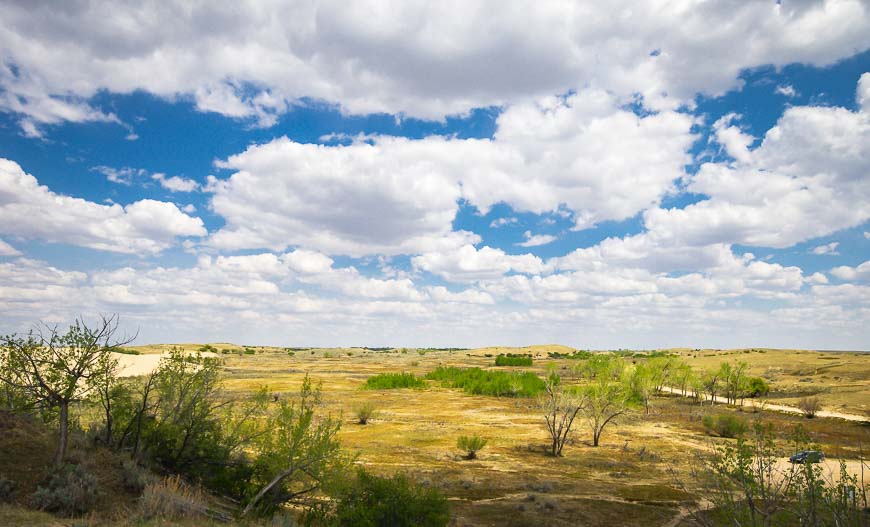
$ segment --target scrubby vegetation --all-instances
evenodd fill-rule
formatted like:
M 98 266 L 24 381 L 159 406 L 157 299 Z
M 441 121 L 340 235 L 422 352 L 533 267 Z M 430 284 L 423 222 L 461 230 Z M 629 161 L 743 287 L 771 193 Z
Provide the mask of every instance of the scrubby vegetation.
M 367 379 L 363 387 L 370 390 L 398 389 L 409 388 L 423 388 L 427 385 L 423 380 L 411 373 L 404 373 L 386 373 L 376 375 Z
M 692 511 L 691 517 L 700 525 L 790 526 L 795 525 L 822 526 L 864 526 L 868 524 L 868 494 L 870 486 L 846 469 L 845 463 L 841 460 L 837 477 L 826 476 L 822 468 L 814 463 L 781 465 L 779 461 L 782 451 L 818 450 L 819 446 L 811 442 L 805 431 L 798 426 L 786 434 L 778 435 L 772 426 L 756 423 L 746 438 L 714 448 L 712 455 L 702 459 L 702 467 L 695 472 L 698 484 L 714 507 Z
M 584 360 L 589 359 L 593 355 L 591 352 L 584 350 L 576 350 L 571 353 L 555 352 L 548 352 L 548 357 L 552 359 Z
M 799 401 L 798 406 L 803 412 L 806 418 L 814 418 L 818 412 L 822 407 L 820 399 L 814 396 L 812 397 L 807 397 L 803 398 Z
M 446 498 L 437 490 L 413 483 L 401 474 L 390 478 L 378 477 L 360 469 L 355 478 L 347 484 L 340 486 L 335 495 L 334 509 L 320 515 L 314 523 L 332 526 L 352 526 L 367 527 L 371 526 L 410 527 L 445 527 L 449 520 L 449 508 Z
M 466 436 L 462 434 L 457 440 L 457 448 L 464 452 L 464 458 L 469 460 L 477 458 L 477 453 L 481 450 L 488 444 L 488 440 L 477 435 Z
M 32 497 L 32 502 L 37 509 L 61 514 L 67 516 L 80 515 L 90 510 L 96 502 L 100 492 L 96 478 L 81 466 L 69 464 L 59 468 L 51 475 L 44 486 L 39 486 Z
M 748 430 L 748 426 L 745 420 L 730 414 L 719 414 L 717 415 L 708 415 L 703 417 L 703 424 L 709 433 L 717 435 L 724 438 L 734 438 L 742 436 Z
M 355 406 L 354 412 L 358 423 L 365 426 L 369 420 L 376 418 L 378 413 L 377 406 L 371 402 L 365 402 Z
M 13 367 L 27 357 L 44 357 L 40 344 L 11 336 L 0 347 L 0 524 L 45 526 L 57 522 L 36 507 L 88 525 L 112 525 L 115 517 L 136 525 L 217 525 L 272 526 L 445 525 L 450 521 L 457 525 L 500 524 L 506 516 L 518 525 L 664 525 L 683 510 L 685 525 L 866 525 L 866 485 L 855 478 L 855 464 L 867 439 L 867 428 L 846 422 L 825 426 L 826 419 L 805 420 L 795 414 L 740 412 L 751 396 L 783 395 L 780 373 L 714 357 L 701 368 L 691 368 L 683 355 L 576 352 L 543 365 L 534 360 L 526 371 L 486 369 L 492 357 L 532 357 L 493 347 L 462 355 L 448 351 L 377 356 L 335 348 L 330 354 L 354 365 L 349 375 L 321 350 L 290 357 L 285 349 L 247 346 L 256 356 L 238 356 L 244 347 L 215 358 L 195 351 L 199 345 L 166 350 L 156 369 L 143 377 L 120 378 L 109 346 L 96 345 L 87 370 L 68 399 L 68 448 L 61 465 L 53 465 L 61 414 L 57 404 L 42 404 L 42 393 L 30 390 Z M 851 456 L 835 479 L 822 478 L 831 465 L 787 464 L 783 459 L 803 448 L 823 449 L 829 457 Z M 803 439 L 785 440 L 753 425 L 773 421 L 781 431 L 800 420 L 823 445 Z M 366 372 L 365 389 L 420 388 L 432 383 L 494 398 L 466 397 L 451 390 L 361 393 L 359 371 Z M 34 376 L 52 365 L 76 364 L 75 352 L 31 369 Z M 712 443 L 716 450 L 697 457 L 700 477 L 691 480 L 692 444 L 696 453 Z M 409 365 L 437 367 L 424 377 L 393 371 Z M 342 428 L 342 422 L 370 423 L 384 404 L 391 410 L 381 423 Z M 604 484 L 624 503 L 597 499 Z M 827 395 L 815 385 L 799 392 L 808 399 Z M 710 497 L 713 509 L 698 506 L 698 496 Z M 481 463 L 465 463 L 487 447 Z M 90 328 L 80 323 L 75 335 L 88 336 Z M 327 392 L 306 371 L 326 381 Z M 713 395 L 732 404 L 713 406 Z M 763 474 L 760 459 L 775 477 Z M 490 470 L 515 466 L 523 470 Z M 774 481 L 792 482 L 775 488 Z
M 532 357 L 528 355 L 510 354 L 501 354 L 496 357 L 495 366 L 532 366 L 533 362 Z
M 543 380 L 535 374 L 530 372 L 514 372 L 490 371 L 477 368 L 437 367 L 437 369 L 427 374 L 426 379 L 438 381 L 445 387 L 457 388 L 474 395 L 485 395 L 499 397 L 533 397 L 543 392 L 545 388 Z

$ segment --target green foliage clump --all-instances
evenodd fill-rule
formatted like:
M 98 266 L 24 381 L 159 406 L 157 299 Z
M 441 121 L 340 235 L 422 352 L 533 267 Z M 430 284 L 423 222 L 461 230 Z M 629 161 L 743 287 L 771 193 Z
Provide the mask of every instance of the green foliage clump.
M 388 525 L 392 527 L 445 527 L 449 521 L 449 506 L 446 498 L 439 491 L 412 482 L 402 475 L 386 478 L 372 475 L 360 469 L 355 480 L 338 490 L 335 496 L 335 510 L 324 523 L 328 525 L 363 527 L 375 527 Z
M 403 372 L 401 373 L 386 373 L 376 375 L 367 379 L 363 388 L 372 390 L 379 389 L 424 388 L 426 385 L 424 381 L 416 376 L 412 373 Z
M 199 347 L 197 351 L 204 353 L 218 353 L 218 350 L 214 347 L 208 344 Z
M 734 438 L 742 436 L 747 432 L 748 428 L 746 421 L 736 416 L 728 414 L 721 414 L 717 415 L 708 415 L 703 418 L 703 424 L 707 429 L 709 433 L 714 433 L 719 436 L 725 438 Z
M 80 465 L 67 464 L 51 475 L 45 486 L 39 486 L 32 496 L 32 502 L 38 509 L 67 516 L 80 515 L 89 511 L 95 504 L 100 494 L 97 479 Z
M 868 487 L 849 471 L 844 460 L 840 461 L 839 477 L 826 477 L 820 464 L 781 464 L 781 457 L 785 445 L 774 431 L 773 425 L 756 423 L 746 438 L 718 447 L 696 476 L 706 498 L 712 502 L 713 507 L 700 515 L 704 525 L 762 525 L 766 526 L 819 525 L 867 526 Z M 815 450 L 819 448 L 800 427 L 796 427 L 789 438 L 788 451 Z
M 0 476 L 0 503 L 3 503 L 11 501 L 16 491 L 16 486 L 15 482 L 8 479 L 3 476 Z
M 584 360 L 589 358 L 593 356 L 593 353 L 585 350 L 576 350 L 572 353 L 550 352 L 548 354 L 549 358 L 554 359 Z
M 457 440 L 457 448 L 465 452 L 465 459 L 475 459 L 477 456 L 477 452 L 483 449 L 487 445 L 488 440 L 477 435 L 467 436 L 462 435 Z
M 484 395 L 500 397 L 534 397 L 541 393 L 545 390 L 545 382 L 532 372 L 511 372 L 482 370 L 478 368 L 439 367 L 425 376 L 426 379 L 439 381 L 445 387 L 459 388 L 468 393 L 475 395 Z
M 757 377 L 750 377 L 748 380 L 747 394 L 748 392 L 749 397 L 756 397 L 768 395 L 770 391 L 770 386 L 763 378 Z
M 516 354 L 501 354 L 496 357 L 495 366 L 532 366 L 533 361 L 531 356 Z
M 245 347 L 243 351 L 244 354 L 248 355 L 252 355 L 256 354 L 256 350 L 252 348 L 246 347 Z
M 133 349 L 127 348 L 120 346 L 107 346 L 107 351 L 114 353 L 124 354 L 131 355 L 140 355 L 140 351 Z

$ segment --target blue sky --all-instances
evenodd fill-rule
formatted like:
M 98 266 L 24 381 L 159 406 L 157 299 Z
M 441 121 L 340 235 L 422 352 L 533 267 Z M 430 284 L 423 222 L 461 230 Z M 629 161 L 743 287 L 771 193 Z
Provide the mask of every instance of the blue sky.
M 8 9 L 0 43 L 0 331 L 25 331 L 35 320 L 64 323 L 81 314 L 116 313 L 143 342 L 222 341 L 292 345 L 464 346 L 558 342 L 580 347 L 757 346 L 866 349 L 870 339 L 870 43 L 867 5 L 844 1 L 724 6 L 687 5 L 665 13 L 652 5 L 498 8 L 482 3 L 473 12 L 401 5 L 342 8 L 327 1 L 299 10 L 299 21 L 271 25 L 293 2 L 229 8 L 173 5 L 140 8 L 105 5 Z M 727 16 L 734 20 L 721 35 L 710 29 Z M 599 17 L 600 27 L 588 26 L 589 11 Z

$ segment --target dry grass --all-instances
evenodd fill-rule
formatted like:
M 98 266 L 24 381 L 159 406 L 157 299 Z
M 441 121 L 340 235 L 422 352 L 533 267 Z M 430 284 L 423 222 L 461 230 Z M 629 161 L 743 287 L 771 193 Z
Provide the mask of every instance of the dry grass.
M 676 490 L 673 477 L 686 478 L 694 452 L 707 451 L 711 445 L 730 440 L 706 436 L 701 420 L 705 414 L 740 411 L 723 405 L 700 407 L 679 396 L 654 398 L 651 416 L 635 413 L 620 419 L 618 425 L 605 431 L 600 448 L 589 446 L 590 433 L 581 422 L 562 459 L 545 456 L 547 435 L 533 400 L 471 396 L 430 382 L 425 390 L 361 390 L 366 378 L 385 372 L 408 372 L 421 376 L 439 366 L 492 368 L 493 357 L 501 353 L 532 353 L 535 365 L 523 369 L 543 374 L 548 363 L 556 363 L 557 368 L 570 367 L 574 360 L 549 360 L 548 352 L 571 353 L 571 348 L 553 345 L 522 348 L 498 347 L 450 351 L 389 350 L 377 351 L 355 348 L 296 350 L 291 357 L 283 348 L 257 348 L 255 355 L 225 354 L 225 390 L 234 395 L 250 394 L 264 384 L 274 392 L 292 396 L 298 390 L 305 374 L 323 383 L 324 411 L 345 418 L 340 438 L 345 448 L 358 454 L 358 462 L 377 474 L 403 473 L 437 486 L 450 497 L 455 525 L 641 525 L 648 527 L 667 524 L 696 497 Z M 673 350 L 698 369 L 718 367 L 721 361 L 745 360 L 750 364 L 750 372 L 772 380 L 772 401 L 794 405 L 801 397 L 817 395 L 826 408 L 861 414 L 870 404 L 870 356 L 851 353 L 826 354 L 785 350 L 749 351 Z M 783 431 L 801 423 L 830 456 L 855 459 L 870 442 L 870 426 L 767 412 L 757 413 L 747 409 L 740 414 L 750 421 L 761 418 Z M 480 459 L 464 461 L 457 453 L 456 441 L 460 435 L 477 435 L 491 439 Z M 357 427 L 355 408 L 374 403 L 379 411 L 378 419 Z M 162 346 L 139 348 L 144 353 L 163 352 Z M 217 343 L 214 348 L 239 350 L 243 347 Z M 184 349 L 194 352 L 200 344 L 185 344 Z
M 533 400 L 472 396 L 431 383 L 426 390 L 360 390 L 366 378 L 380 373 L 407 371 L 421 376 L 440 365 L 491 368 L 492 358 L 500 353 L 531 353 L 539 359 L 529 370 L 542 374 L 550 361 L 566 367 L 573 361 L 547 359 L 548 351 L 571 352 L 564 347 L 545 346 L 528 348 L 486 348 L 466 351 L 406 352 L 378 352 L 356 349 L 351 357 L 342 350 L 315 350 L 287 356 L 286 352 L 227 357 L 227 388 L 232 392 L 251 392 L 264 383 L 276 392 L 295 392 L 306 372 L 323 384 L 325 411 L 344 415 L 346 424 L 340 435 L 344 447 L 358 453 L 358 462 L 379 473 L 404 472 L 440 487 L 450 498 L 456 525 L 574 525 L 579 524 L 664 525 L 676 516 L 682 506 L 696 498 L 675 489 L 670 466 L 685 477 L 693 451 L 707 450 L 713 440 L 704 433 L 700 418 L 711 410 L 678 397 L 655 398 L 652 416 L 633 414 L 605 432 L 600 449 L 589 446 L 589 431 L 579 424 L 574 442 L 566 447 L 564 458 L 555 459 L 545 455 L 546 432 Z M 856 454 L 861 444 L 868 444 L 868 428 L 857 424 L 836 425 L 816 419 L 809 430 L 828 446 L 846 454 Z M 455 442 L 460 435 L 478 435 L 492 439 L 480 459 L 465 462 L 456 452 Z M 375 402 L 380 410 L 379 419 L 366 426 L 353 426 L 355 406 Z M 710 363 L 737 358 L 749 361 L 775 353 L 730 354 L 711 352 Z M 769 414 L 782 427 L 809 422 L 799 416 Z M 820 359 L 813 353 L 807 355 L 809 365 Z M 713 411 L 734 411 L 717 404 Z

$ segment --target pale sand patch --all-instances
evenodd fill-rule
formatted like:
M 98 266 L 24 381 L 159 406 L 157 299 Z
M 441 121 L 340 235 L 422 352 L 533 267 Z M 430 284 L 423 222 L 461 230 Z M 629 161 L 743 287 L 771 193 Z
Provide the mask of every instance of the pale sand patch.
M 118 377 L 131 377 L 147 375 L 156 369 L 160 360 L 164 357 L 168 357 L 170 353 L 136 355 L 113 353 L 112 356 L 118 360 Z M 215 353 L 201 353 L 205 357 L 218 357 Z M 193 356 L 193 353 L 188 354 Z

